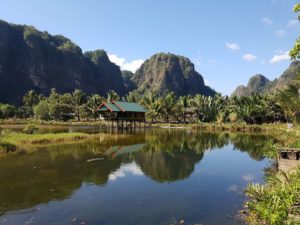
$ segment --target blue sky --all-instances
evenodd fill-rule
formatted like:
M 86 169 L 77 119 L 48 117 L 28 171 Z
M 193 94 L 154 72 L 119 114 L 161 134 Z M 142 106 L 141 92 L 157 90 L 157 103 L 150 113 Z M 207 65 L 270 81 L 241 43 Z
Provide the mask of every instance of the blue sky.
M 185 56 L 191 59 L 197 69 L 211 87 L 224 94 L 230 94 L 238 84 L 246 84 L 250 76 L 260 73 L 271 79 L 279 76 L 287 68 L 290 63 L 287 53 L 292 47 L 300 32 L 300 24 L 295 20 L 297 15 L 292 12 L 293 6 L 298 0 L 224 0 L 220 1 L 198 0 L 62 0 L 45 1 L 40 0 L 0 0 L 0 18 L 12 23 L 32 25 L 41 30 L 46 30 L 53 34 L 61 34 L 69 38 L 81 47 L 83 51 L 99 49 L 104 49 L 110 54 L 110 58 L 124 68 L 134 70 L 146 59 L 158 52 L 169 52 Z

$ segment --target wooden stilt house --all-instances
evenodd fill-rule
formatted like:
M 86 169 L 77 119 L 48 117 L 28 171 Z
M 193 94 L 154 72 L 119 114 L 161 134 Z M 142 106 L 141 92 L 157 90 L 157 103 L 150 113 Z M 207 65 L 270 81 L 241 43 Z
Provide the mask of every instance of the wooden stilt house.
M 113 126 L 115 122 L 118 127 L 134 127 L 138 125 L 138 124 L 141 125 L 141 123 L 145 123 L 145 116 L 146 110 L 144 107 L 137 103 L 133 103 L 120 101 L 114 101 L 110 103 L 107 103 L 103 102 L 97 109 L 100 115 L 100 119 L 106 120 L 106 121 L 110 122 Z

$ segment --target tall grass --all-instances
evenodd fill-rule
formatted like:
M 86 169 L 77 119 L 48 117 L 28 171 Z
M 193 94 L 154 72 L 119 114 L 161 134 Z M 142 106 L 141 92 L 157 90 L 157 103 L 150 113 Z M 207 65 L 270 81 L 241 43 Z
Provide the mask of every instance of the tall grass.
M 85 140 L 93 137 L 94 136 L 88 134 L 82 133 L 60 133 L 38 134 L 32 134 L 18 133 L 7 130 L 5 130 L 1 132 L 0 139 L 0 150 L 12 150 L 25 149 L 26 147 L 43 145 L 50 144 L 66 143 L 78 141 L 83 140 Z

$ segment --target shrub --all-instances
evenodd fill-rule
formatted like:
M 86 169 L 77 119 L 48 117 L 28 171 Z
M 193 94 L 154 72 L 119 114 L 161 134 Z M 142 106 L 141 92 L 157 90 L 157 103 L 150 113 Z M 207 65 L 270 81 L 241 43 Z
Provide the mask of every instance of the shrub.
M 29 124 L 30 125 L 28 125 L 23 129 L 23 133 L 30 134 L 32 134 L 39 130 L 39 127 L 38 126 Z
M 231 123 L 233 123 L 237 122 L 238 118 L 238 117 L 237 113 L 233 113 L 235 112 L 229 114 L 229 119 Z

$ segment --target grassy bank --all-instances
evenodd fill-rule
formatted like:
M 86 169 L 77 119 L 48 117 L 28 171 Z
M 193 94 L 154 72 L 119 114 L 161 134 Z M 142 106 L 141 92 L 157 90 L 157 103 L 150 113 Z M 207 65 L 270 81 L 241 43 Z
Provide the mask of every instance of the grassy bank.
M 279 172 L 279 173 L 267 177 L 267 182 L 265 185 L 255 184 L 249 184 L 245 192 L 250 199 L 246 204 L 249 209 L 247 213 L 246 220 L 248 224 L 268 224 L 272 225 L 287 224 L 300 224 L 300 168 L 296 173 L 291 175 L 284 174 Z
M 78 121 L 72 120 L 64 122 L 65 121 L 57 121 L 53 120 L 47 121 L 43 120 L 31 119 L 6 119 L 4 120 L 0 120 L 0 127 L 1 125 L 1 124 L 6 125 L 17 125 L 28 124 L 43 125 L 47 125 L 66 126 L 70 125 L 79 126 L 97 126 L 104 125 L 106 124 L 102 121 L 96 120 L 98 121 L 91 121 L 93 120 L 87 121 Z
M 29 148 L 34 146 L 38 146 L 50 144 L 55 144 L 68 143 L 85 140 L 89 139 L 94 137 L 94 136 L 82 133 L 68 133 L 34 134 L 28 134 L 12 132 L 7 130 L 5 130 L 1 132 L 0 139 L 0 151 L 11 151 L 24 149 Z

